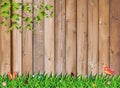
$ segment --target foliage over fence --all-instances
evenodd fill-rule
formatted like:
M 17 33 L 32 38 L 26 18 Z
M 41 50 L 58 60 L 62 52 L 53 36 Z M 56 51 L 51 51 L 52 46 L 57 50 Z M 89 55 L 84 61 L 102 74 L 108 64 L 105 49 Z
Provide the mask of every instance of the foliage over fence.
M 26 23 L 26 27 L 24 28 L 30 29 L 28 30 L 33 30 L 32 23 L 35 22 L 33 23 L 38 23 L 42 20 L 43 20 L 44 17 L 52 17 L 54 16 L 53 7 L 54 6 L 47 4 L 46 6 L 43 1 L 42 3 L 41 1 L 40 6 L 41 7 L 37 7 L 36 5 L 33 4 L 35 3 L 25 3 L 24 5 L 21 3 L 13 1 L 12 2 L 9 0 L 2 0 L 0 3 L 0 10 L 1 8 L 0 13 L 3 18 L 3 21 L 1 22 L 2 26 L 7 26 L 7 22 L 5 21 L 10 20 L 12 23 L 13 24 L 9 26 L 9 30 L 18 29 L 22 30 L 22 29 L 25 27 L 19 25 L 18 21 L 21 20 Z M 25 17 L 17 13 L 19 9 L 22 9 L 24 14 L 29 13 L 33 13 L 33 11 L 36 10 L 38 12 L 36 16 L 33 18 L 27 15 L 25 15 Z M 34 10 L 32 9 L 34 8 Z

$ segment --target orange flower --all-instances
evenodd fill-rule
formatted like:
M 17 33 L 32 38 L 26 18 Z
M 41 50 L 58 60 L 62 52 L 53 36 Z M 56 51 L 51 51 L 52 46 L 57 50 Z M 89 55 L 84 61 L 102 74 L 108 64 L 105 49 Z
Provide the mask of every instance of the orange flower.
M 7 76 L 8 76 L 10 80 L 15 79 L 16 79 L 17 75 L 17 72 L 14 72 L 13 75 L 9 72 L 8 71 Z
M 113 75 L 114 73 L 114 71 L 112 70 L 107 66 L 108 67 L 104 67 L 104 71 L 106 74 Z

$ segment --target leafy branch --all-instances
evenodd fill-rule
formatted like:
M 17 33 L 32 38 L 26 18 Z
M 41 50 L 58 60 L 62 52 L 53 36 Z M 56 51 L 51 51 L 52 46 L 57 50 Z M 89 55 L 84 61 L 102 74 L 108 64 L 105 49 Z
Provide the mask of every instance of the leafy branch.
M 23 30 L 25 28 L 27 28 L 29 30 L 33 30 L 32 26 L 33 22 L 36 23 L 40 23 L 44 18 L 45 17 L 50 18 L 48 17 L 53 17 L 54 15 L 53 6 L 48 4 L 46 5 L 45 6 L 44 2 L 41 2 L 39 7 L 38 7 L 35 5 L 31 3 L 25 3 L 23 6 L 23 3 L 15 2 L 16 1 L 10 2 L 10 0 L 1 0 L 0 3 L 0 14 L 3 19 L 1 23 L 2 26 L 7 26 L 7 22 L 9 19 L 12 24 L 11 26 L 10 24 L 8 31 L 10 31 L 14 29 L 18 29 Z M 24 22 L 26 26 L 24 27 L 21 25 L 19 25 L 19 21 L 23 21 Z M 32 16 L 33 10 L 37 12 L 37 15 L 33 17 L 32 18 L 31 14 Z M 19 14 L 19 12 L 21 9 L 23 14 Z M 30 13 L 31 15 L 29 15 Z

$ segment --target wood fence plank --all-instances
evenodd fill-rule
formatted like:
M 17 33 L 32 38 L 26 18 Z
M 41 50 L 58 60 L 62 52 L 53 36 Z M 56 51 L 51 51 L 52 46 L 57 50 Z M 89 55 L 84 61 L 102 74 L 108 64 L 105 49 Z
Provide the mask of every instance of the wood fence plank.
M 27 29 L 27 28 L 24 28 L 23 30 L 22 43 L 22 50 L 23 48 L 22 52 L 23 50 L 22 55 L 22 62 L 23 60 L 22 69 L 23 73 L 30 72 L 28 73 L 32 73 L 32 69 L 33 71 L 32 66 L 32 31 Z M 30 13 L 25 12 L 27 13 L 23 13 L 23 17 L 32 17 L 32 14 Z M 23 4 L 30 3 L 32 3 L 32 0 L 23 0 Z M 23 21 L 23 26 L 25 27 L 26 25 Z M 30 6 L 31 8 L 32 10 L 32 5 Z
M 55 71 L 57 74 L 64 73 L 65 73 L 65 50 L 66 52 L 65 47 L 65 39 L 66 41 L 65 36 L 65 0 L 56 0 L 55 3 L 55 15 L 56 13 L 55 18 Z
M 120 10 L 117 8 L 120 8 L 120 0 L 110 0 L 110 68 L 114 70 L 116 75 L 120 74 Z
M 44 51 L 45 55 L 44 57 L 45 61 L 44 64 L 45 68 L 44 66 L 45 70 L 45 72 L 48 73 L 53 73 L 54 75 L 54 18 L 45 18 L 44 23 L 44 29 L 45 33 L 44 34 L 45 48 L 45 53 Z M 45 4 L 46 6 L 46 4 L 50 4 L 54 6 L 54 0 L 44 0 Z
M 76 27 L 76 0 L 66 0 L 66 71 L 67 73 L 71 73 L 71 72 L 75 74 L 76 74 L 76 68 L 77 70 L 76 65 L 76 33 L 77 35 L 76 30 L 77 32 Z
M 20 75 L 22 72 L 22 35 L 19 30 L 15 29 L 14 29 L 12 33 L 12 62 L 13 66 L 12 71 L 15 72 L 13 71 L 19 72 Z M 22 15 L 20 14 L 22 14 L 22 10 L 20 8 L 17 13 L 18 14 Z M 21 4 L 22 0 L 14 0 L 12 1 L 20 2 Z M 23 25 L 22 24 L 21 18 L 19 21 L 19 25 Z M 13 13 L 14 15 L 14 12 Z M 15 14 L 16 14 L 16 13 L 15 12 Z
M 110 59 L 108 58 L 110 58 L 109 49 L 109 0 L 99 0 L 99 73 L 103 73 L 104 72 L 104 68 L 105 66 L 109 66 Z
M 4 27 L 0 24 L 0 70 L 0 74 L 5 74 L 3 73 L 11 72 L 11 62 L 10 64 L 11 60 L 11 33 L 9 32 L 7 33 L 6 31 L 8 30 L 10 23 L 9 19 L 7 22 L 7 26 L 5 27 Z M 3 21 L 4 20 L 3 17 L 0 16 L 0 23 Z
M 39 24 L 35 24 L 34 22 L 34 30 L 35 28 L 33 39 L 33 57 L 34 61 L 33 59 L 34 63 L 33 61 L 34 65 L 34 69 L 33 67 L 35 73 L 41 71 L 39 72 L 44 72 L 44 22 L 43 21 Z M 40 3 L 44 1 L 42 0 L 34 0 L 34 2 L 35 6 L 40 7 Z M 34 10 L 34 16 L 36 16 L 38 14 L 36 10 Z
M 87 8 L 88 10 L 87 6 L 87 2 L 88 4 L 87 0 L 77 0 L 77 71 L 78 75 L 82 74 L 83 75 L 87 75 L 87 54 L 88 56 L 87 49 L 88 51 L 87 46 L 87 39 L 88 41 L 87 37 L 88 39 L 87 32 L 88 32 L 87 27 Z
M 98 73 L 98 0 L 88 0 L 88 74 L 90 74 L 92 72 L 93 75 L 97 73 Z

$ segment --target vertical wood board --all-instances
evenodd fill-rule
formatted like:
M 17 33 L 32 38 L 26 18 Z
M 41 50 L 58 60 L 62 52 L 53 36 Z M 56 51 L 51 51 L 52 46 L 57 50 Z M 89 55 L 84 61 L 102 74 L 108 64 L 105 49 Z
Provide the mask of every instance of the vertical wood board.
M 109 0 L 111 1 L 110 4 L 110 68 L 114 70 L 116 75 L 120 74 L 120 19 L 119 21 L 120 17 L 120 9 L 117 8 L 120 8 L 120 7 L 119 3 L 120 5 L 120 0 Z
M 12 33 L 12 66 L 13 64 L 12 68 L 13 66 L 12 71 L 14 72 L 15 71 L 19 73 L 20 75 L 22 72 L 22 34 L 19 30 L 15 29 L 14 29 Z M 22 15 L 22 11 L 21 8 L 20 8 L 17 13 L 12 12 L 12 14 L 18 14 Z M 23 25 L 22 24 L 21 18 L 18 22 L 19 25 Z M 12 1 L 20 2 L 21 4 L 22 0 L 14 0 Z
M 76 25 L 76 15 L 77 17 L 76 12 L 76 0 L 66 0 L 66 71 L 67 73 L 71 73 L 71 72 L 75 74 L 76 74 L 77 69 L 76 66 L 76 52 L 77 54 L 76 49 L 76 32 L 77 34 Z
M 33 71 L 32 64 L 33 66 L 32 61 L 32 31 L 27 29 L 26 26 L 26 25 L 23 21 L 24 30 L 23 28 L 22 42 L 22 50 L 23 48 L 22 53 L 22 69 L 23 73 L 29 72 L 30 73 L 34 72 Z M 32 15 L 33 14 L 29 13 L 25 12 L 27 13 L 23 13 L 23 17 L 31 17 L 32 19 Z M 23 4 L 30 3 L 34 2 L 31 0 L 23 0 Z M 29 9 L 32 9 L 32 5 L 30 5 L 31 8 Z
M 34 34 L 33 37 L 33 61 L 34 65 L 33 68 L 35 73 L 38 73 L 39 71 L 43 73 L 44 71 L 44 23 L 42 20 L 40 24 L 35 24 L 34 22 L 34 30 L 35 30 L 33 34 Z M 37 14 L 38 14 L 36 10 L 36 6 L 37 7 L 39 8 L 42 1 L 43 3 L 43 0 L 34 0 L 35 7 L 34 8 L 34 16 L 35 18 Z
M 2 75 L 7 72 L 11 72 L 11 51 L 10 53 L 11 49 L 11 32 L 7 32 L 10 25 L 10 21 L 8 19 L 7 24 L 7 25 L 8 26 L 4 27 L 0 24 L 0 74 L 2 74 Z M 5 20 L 3 18 L 0 14 L 0 23 Z
M 97 73 L 98 73 L 98 0 L 88 0 L 88 74 L 90 74 L 92 72 L 93 75 Z
M 87 27 L 88 29 L 87 24 L 87 10 L 88 12 L 87 8 L 88 10 L 87 6 L 88 2 L 87 0 L 77 0 L 77 74 L 79 75 L 83 74 L 81 75 L 87 75 L 87 58 L 88 56 L 87 49 L 88 51 L 87 47 L 88 49 L 87 45 L 88 46 L 87 44 L 88 40 L 87 42 L 88 39 L 88 35 L 87 37 L 88 33 L 88 31 Z
M 44 32 L 44 37 L 45 47 L 44 45 L 45 49 L 45 53 L 44 51 L 45 54 L 44 59 L 44 64 L 45 68 L 44 66 L 45 69 L 44 69 L 46 73 L 54 73 L 54 18 L 45 18 L 44 23 L 44 28 L 45 34 Z M 44 0 L 45 5 L 50 4 L 54 6 L 54 0 Z
M 65 69 L 66 71 L 65 66 L 65 56 L 66 58 L 65 53 L 66 53 L 65 50 L 65 43 L 66 45 L 65 40 L 66 40 L 65 37 L 66 39 L 65 34 L 65 0 L 56 0 L 55 3 L 55 15 L 56 13 L 55 18 L 55 72 L 59 74 L 61 73 L 65 73 Z
M 109 35 L 110 37 L 109 32 L 110 34 L 109 29 L 109 0 L 99 0 L 99 72 L 100 74 L 104 72 L 104 68 L 105 66 L 109 66 L 110 59 L 108 58 L 110 58 L 109 49 L 109 43 L 110 45 L 109 39 Z

